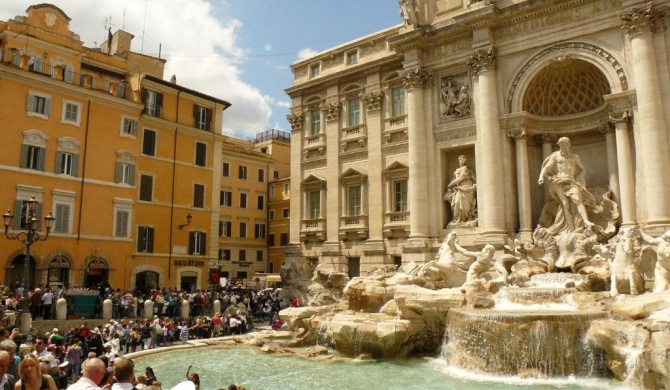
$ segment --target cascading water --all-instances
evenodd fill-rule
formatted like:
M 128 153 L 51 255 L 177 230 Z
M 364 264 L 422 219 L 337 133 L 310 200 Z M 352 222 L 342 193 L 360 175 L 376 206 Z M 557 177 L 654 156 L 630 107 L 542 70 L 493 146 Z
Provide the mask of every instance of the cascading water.
M 442 354 L 450 365 L 472 371 L 538 378 L 576 376 L 599 376 L 604 373 L 603 358 L 582 341 L 591 321 L 608 317 L 608 313 L 598 311 L 576 312 L 549 311 L 543 312 L 523 312 L 464 309 L 450 309 L 448 316 L 448 323 Z

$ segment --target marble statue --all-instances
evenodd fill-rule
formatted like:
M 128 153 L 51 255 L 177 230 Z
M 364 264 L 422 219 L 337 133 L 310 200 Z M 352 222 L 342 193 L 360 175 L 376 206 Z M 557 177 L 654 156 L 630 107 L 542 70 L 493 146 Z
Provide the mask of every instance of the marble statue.
M 451 232 L 445 238 L 436 256 L 435 260 L 430 261 L 418 269 L 417 276 L 424 277 L 427 281 L 434 282 L 442 280 L 448 282 L 453 278 L 455 273 L 464 272 L 469 269 L 463 263 L 456 260 L 456 253 L 465 250 L 459 246 L 455 233 Z
M 495 246 L 488 244 L 480 251 L 469 251 L 459 247 L 458 251 L 466 256 L 474 258 L 475 260 L 470 266 L 468 270 L 465 285 L 473 284 L 480 276 L 482 274 L 486 272 L 490 269 L 493 262 L 493 258 L 495 253 Z
M 453 179 L 447 186 L 447 191 L 444 196 L 444 200 L 449 201 L 452 212 L 452 219 L 451 224 L 469 224 L 474 226 L 477 218 L 476 197 L 476 181 L 474 175 L 466 165 L 467 160 L 466 156 L 462 155 L 458 157 L 459 166 L 454 172 Z
M 458 117 L 468 115 L 472 112 L 470 106 L 471 102 L 469 89 L 466 85 L 459 88 L 455 85 L 452 77 L 447 77 L 443 82 L 440 96 L 443 106 L 442 116 L 449 116 Z
M 416 27 L 417 25 L 417 7 L 416 0 L 398 0 L 400 8 L 400 14 L 401 18 L 404 22 L 404 24 Z
M 469 115 L 471 111 L 470 106 L 470 97 L 469 88 L 466 86 L 462 86 L 459 92 L 458 98 L 455 103 L 453 109 L 454 115 L 458 117 L 459 116 Z
M 453 80 L 450 76 L 444 81 L 441 93 L 441 99 L 445 107 L 445 111 L 441 114 L 445 116 L 453 115 L 454 111 L 454 107 L 458 98 L 457 95 L 458 88 L 453 84 Z
M 640 260 L 639 255 L 639 241 L 637 238 L 637 227 L 623 227 L 614 239 L 614 251 L 613 256 L 610 262 L 611 292 L 612 297 L 622 294 L 627 294 L 636 295 L 644 293 L 644 279 L 641 271 L 639 265 Z
M 585 188 L 585 169 L 578 155 L 572 152 L 570 139 L 562 136 L 558 141 L 560 150 L 553 153 L 543 161 L 538 184 L 542 186 L 547 179 L 551 197 L 559 202 L 559 207 L 553 223 L 550 227 L 545 227 L 554 235 L 565 232 L 580 232 L 585 228 L 594 226 L 587 214 L 587 207 L 596 207 L 595 197 Z
M 657 255 L 656 263 L 654 271 L 654 280 L 653 291 L 658 292 L 670 290 L 670 231 L 668 231 L 659 237 L 654 238 L 639 230 L 640 237 L 645 242 L 652 245 Z

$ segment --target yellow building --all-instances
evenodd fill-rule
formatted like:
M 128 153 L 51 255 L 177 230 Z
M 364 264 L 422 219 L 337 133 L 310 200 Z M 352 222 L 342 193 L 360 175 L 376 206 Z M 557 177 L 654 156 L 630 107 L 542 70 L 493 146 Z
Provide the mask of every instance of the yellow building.
M 164 60 L 129 52 L 132 35 L 119 30 L 98 48 L 86 48 L 69 26 L 70 18 L 59 8 L 47 3 L 28 7 L 25 15 L 0 23 L 0 113 L 2 119 L 4 152 L 0 156 L 0 181 L 5 188 L 0 193 L 0 201 L 15 217 L 8 234 L 15 235 L 25 226 L 26 201 L 35 198 L 39 220 L 50 211 L 57 218 L 48 240 L 34 244 L 31 249 L 27 282 L 30 286 L 55 284 L 95 286 L 108 283 L 118 288 L 133 288 L 138 285 L 206 287 L 210 265 L 216 266 L 218 240 L 206 239 L 216 233 L 219 209 L 211 206 L 219 187 L 221 137 L 215 129 L 221 129 L 222 113 L 229 103 L 162 80 Z M 0 245 L 1 279 L 6 285 L 24 281 L 24 244 L 6 240 Z
M 219 256 L 220 276 L 232 279 L 252 279 L 256 273 L 269 272 L 268 223 L 269 215 L 272 211 L 268 209 L 268 191 L 270 182 L 289 175 L 290 171 L 290 145 L 287 133 L 273 129 L 257 134 L 255 141 L 250 141 L 233 138 L 227 138 L 224 142 L 222 152 L 222 177 L 220 189 Z

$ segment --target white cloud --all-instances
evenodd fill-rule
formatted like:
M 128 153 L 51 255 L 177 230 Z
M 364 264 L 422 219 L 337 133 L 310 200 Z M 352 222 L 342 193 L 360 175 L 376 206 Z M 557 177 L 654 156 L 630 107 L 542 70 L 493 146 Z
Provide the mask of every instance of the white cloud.
M 289 108 L 291 107 L 291 103 L 286 101 L 278 100 L 275 98 L 268 95 L 264 95 L 265 100 L 268 104 L 283 108 Z
M 111 17 L 112 31 L 123 29 L 135 36 L 131 50 L 158 57 L 160 47 L 161 57 L 167 59 L 164 78 L 169 79 L 171 75 L 176 74 L 178 84 L 230 102 L 232 106 L 224 112 L 224 130 L 248 133 L 255 133 L 267 129 L 272 111 L 271 106 L 259 90 L 241 80 L 241 65 L 246 51 L 237 44 L 237 34 L 243 26 L 240 21 L 233 19 L 222 21 L 215 19 L 211 4 L 203 0 L 150 0 L 146 1 L 130 0 L 62 0 L 56 5 L 71 18 L 70 29 L 81 37 L 87 47 L 98 45 L 107 38 L 107 32 L 104 28 L 105 18 Z M 0 1 L 0 20 L 7 20 L 18 15 L 25 15 L 25 10 L 34 2 L 30 0 Z
M 301 49 L 298 53 L 298 60 L 302 60 L 313 56 L 317 54 L 318 52 L 310 48 L 303 48 L 305 49 Z

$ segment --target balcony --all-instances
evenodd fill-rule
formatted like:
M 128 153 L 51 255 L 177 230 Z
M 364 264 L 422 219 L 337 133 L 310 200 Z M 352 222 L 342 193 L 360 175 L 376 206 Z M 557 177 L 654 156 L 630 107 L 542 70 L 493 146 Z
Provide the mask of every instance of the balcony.
M 363 240 L 368 238 L 368 215 L 358 215 L 356 216 L 344 216 L 340 217 L 339 236 L 340 240 Z
M 304 145 L 304 149 L 312 149 L 321 147 L 325 147 L 325 134 L 323 133 L 318 133 L 320 134 L 306 136 Z
M 407 131 L 408 127 L 407 120 L 407 114 L 398 116 L 385 119 L 385 126 L 383 131 L 383 135 L 384 141 L 387 144 L 400 142 L 407 141 Z
M 325 219 L 321 218 L 316 219 L 303 219 L 301 228 L 300 235 L 301 240 L 306 241 L 324 241 L 326 237 L 325 234 Z
M 400 212 L 386 212 L 383 230 L 384 235 L 388 238 L 408 237 L 410 230 L 410 211 L 402 211 Z
M 0 50 L 0 64 L 2 65 L 15 67 L 76 86 L 105 92 L 122 99 L 133 100 L 134 97 L 124 80 L 114 80 L 97 75 L 80 73 L 76 73 L 61 65 L 53 65 L 44 61 L 42 57 L 26 55 L 22 55 L 18 51 L 10 49 Z

